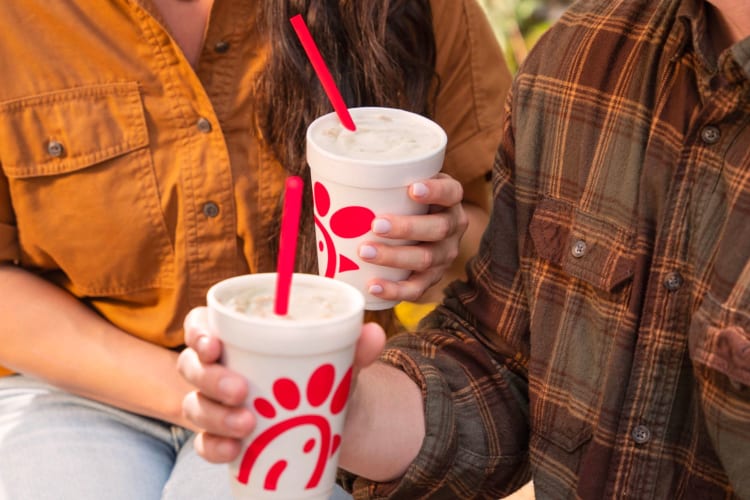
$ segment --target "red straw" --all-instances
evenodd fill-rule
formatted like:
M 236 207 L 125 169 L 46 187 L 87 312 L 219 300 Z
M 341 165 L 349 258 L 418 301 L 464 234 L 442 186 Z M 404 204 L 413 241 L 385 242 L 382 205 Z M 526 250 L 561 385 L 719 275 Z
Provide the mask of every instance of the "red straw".
M 275 298 L 275 313 L 282 316 L 287 314 L 292 277 L 295 261 L 303 187 L 302 179 L 297 176 L 289 176 L 286 181 L 280 236 L 278 261 L 277 262 L 277 278 Z
M 351 131 L 355 131 L 356 127 L 345 103 L 312 37 L 302 16 L 299 14 L 291 18 L 290 21 L 329 99 L 343 126 Z

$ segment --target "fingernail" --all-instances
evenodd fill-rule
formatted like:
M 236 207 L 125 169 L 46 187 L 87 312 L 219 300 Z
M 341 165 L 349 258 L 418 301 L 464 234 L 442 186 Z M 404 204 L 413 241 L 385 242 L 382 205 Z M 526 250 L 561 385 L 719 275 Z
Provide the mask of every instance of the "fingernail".
M 378 294 L 383 293 L 383 286 L 375 284 L 377 285 L 372 285 L 368 288 L 368 292 L 372 294 Z
M 196 345 L 196 350 L 199 352 L 204 352 L 207 350 L 209 343 L 209 338 L 205 335 L 203 335 L 197 340 Z
M 426 196 L 428 193 L 428 189 L 426 185 L 418 182 L 412 185 L 412 193 L 415 197 L 419 197 L 420 198 Z
M 228 414 L 225 418 L 226 425 L 234 429 L 242 429 L 246 421 L 246 416 L 242 413 L 237 413 L 233 412 Z
M 219 380 L 218 386 L 219 390 L 224 396 L 231 397 L 241 390 L 240 382 L 230 377 L 225 377 Z
M 388 220 L 384 219 L 376 219 L 373 221 L 372 228 L 373 232 L 380 234 L 388 233 L 391 229 L 391 224 Z
M 231 457 L 237 453 L 237 444 L 233 442 L 225 441 L 219 441 L 216 445 L 216 450 L 218 454 L 222 457 Z
M 377 253 L 376 249 L 372 246 L 368 245 L 362 245 L 359 250 L 359 256 L 364 259 L 372 259 L 376 257 Z

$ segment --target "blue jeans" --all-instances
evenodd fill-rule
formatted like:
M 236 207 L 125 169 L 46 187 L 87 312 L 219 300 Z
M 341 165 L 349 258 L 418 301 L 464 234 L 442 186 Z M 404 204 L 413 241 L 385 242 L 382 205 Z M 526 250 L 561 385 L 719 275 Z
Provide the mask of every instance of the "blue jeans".
M 23 500 L 157 500 L 209 500 L 231 499 L 226 466 L 207 463 L 197 455 L 192 445 L 192 433 L 180 427 L 120 410 L 110 406 L 70 394 L 28 377 L 16 375 L 0 379 L 0 499 Z M 342 500 L 352 498 L 337 486 L 331 499 Z

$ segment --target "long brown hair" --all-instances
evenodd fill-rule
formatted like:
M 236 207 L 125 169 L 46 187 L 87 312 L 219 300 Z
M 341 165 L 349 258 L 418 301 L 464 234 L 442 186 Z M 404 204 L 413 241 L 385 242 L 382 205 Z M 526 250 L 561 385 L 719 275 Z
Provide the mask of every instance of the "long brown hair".
M 317 269 L 309 175 L 305 159 L 305 134 L 307 126 L 318 117 L 333 110 L 288 20 L 296 14 L 302 14 L 348 106 L 382 106 L 397 107 L 430 116 L 432 106 L 430 92 L 435 74 L 435 44 L 429 0 L 265 0 L 260 3 L 262 24 L 270 49 L 266 68 L 257 84 L 258 126 L 267 145 L 290 174 L 301 175 L 307 179 L 298 255 L 297 270 L 315 273 Z M 275 252 L 277 246 L 278 226 L 270 231 L 269 251 Z

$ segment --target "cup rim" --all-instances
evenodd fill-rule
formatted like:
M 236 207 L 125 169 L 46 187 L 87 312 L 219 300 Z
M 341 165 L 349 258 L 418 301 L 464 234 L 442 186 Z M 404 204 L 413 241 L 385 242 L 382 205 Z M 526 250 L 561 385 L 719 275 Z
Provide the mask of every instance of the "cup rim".
M 362 293 L 355 287 L 345 282 L 314 274 L 304 273 L 294 273 L 292 277 L 292 287 L 296 284 L 324 283 L 330 289 L 339 289 L 347 299 L 347 307 L 345 311 L 327 318 L 317 318 L 305 319 L 304 323 L 311 328 L 349 320 L 354 317 L 362 314 L 365 306 L 365 299 Z M 218 282 L 211 286 L 207 293 L 207 306 L 222 314 L 240 321 L 248 321 L 249 317 L 245 314 L 237 311 L 226 305 L 218 295 L 223 289 L 246 286 L 246 282 L 250 281 L 275 282 L 276 273 L 256 273 L 235 276 Z M 286 325 L 298 328 L 295 323 L 275 315 L 268 317 L 252 317 L 252 323 L 261 326 L 266 326 L 278 329 Z
M 435 130 L 440 137 L 440 145 L 434 149 L 421 155 L 410 156 L 404 159 L 394 159 L 390 160 L 359 158 L 355 160 L 358 165 L 377 168 L 389 168 L 395 166 L 423 162 L 438 155 L 444 155 L 448 140 L 445 130 L 432 119 L 413 112 L 398 108 L 379 106 L 364 106 L 349 108 L 350 113 L 355 120 L 357 115 L 372 110 L 379 110 L 391 113 L 404 115 L 413 120 L 418 121 Z M 334 118 L 338 120 L 336 112 L 330 112 L 317 118 L 307 127 L 306 138 L 308 145 L 314 147 L 318 153 L 333 161 L 342 162 L 352 162 L 352 158 L 332 152 L 324 148 L 313 139 L 312 132 L 323 122 Z

